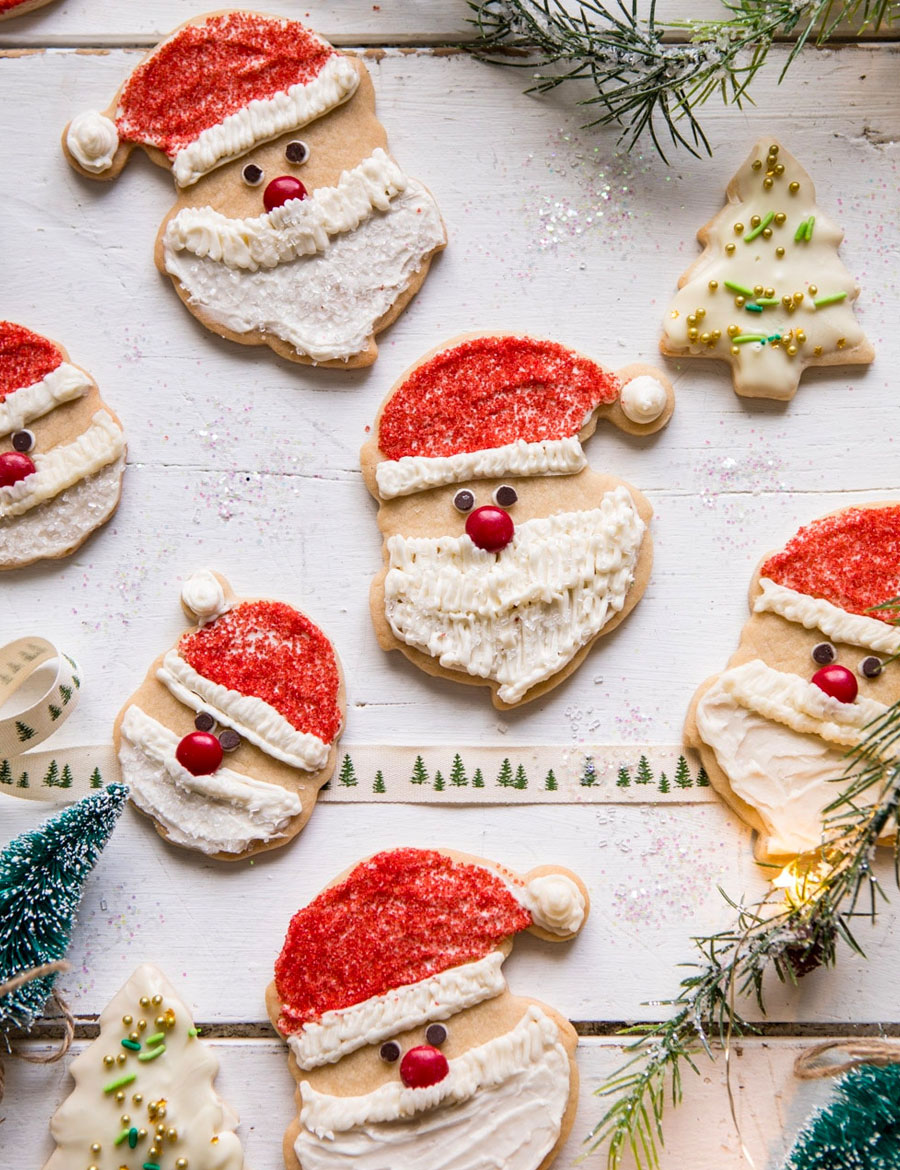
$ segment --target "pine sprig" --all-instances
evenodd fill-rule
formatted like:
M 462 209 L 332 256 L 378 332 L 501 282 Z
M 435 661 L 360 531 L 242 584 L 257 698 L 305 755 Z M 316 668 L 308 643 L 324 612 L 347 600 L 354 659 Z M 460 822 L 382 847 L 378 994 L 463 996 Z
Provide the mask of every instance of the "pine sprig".
M 586 125 L 621 124 L 621 140 L 629 151 L 646 131 L 664 160 L 666 156 L 656 130 L 663 125 L 675 146 L 683 146 L 693 154 L 712 153 L 696 112 L 717 91 L 727 105 L 750 100 L 747 89 L 777 38 L 797 37 L 781 77 L 810 38 L 819 46 L 835 35 L 839 27 L 851 21 L 859 32 L 877 30 L 900 15 L 900 0 L 723 0 L 730 17 L 715 21 L 657 22 L 654 0 L 646 16 L 640 15 L 637 0 L 628 6 L 621 0 L 607 6 L 594 0 L 468 0 L 479 37 L 468 48 L 485 60 L 530 69 L 535 83 L 526 92 L 546 93 L 568 81 L 589 81 L 595 92 L 578 104 L 599 108 Z M 688 35 L 682 42 L 665 39 L 674 32 Z M 511 57 L 508 49 L 523 50 Z
M 864 740 L 850 753 L 838 796 L 825 810 L 823 842 L 817 851 L 801 856 L 781 873 L 765 897 L 749 907 L 728 900 L 737 912 L 733 928 L 694 940 L 702 958 L 681 982 L 675 999 L 660 1002 L 675 1009 L 669 1019 L 628 1029 L 640 1037 L 628 1046 L 626 1061 L 596 1092 L 611 1102 L 588 1138 L 591 1151 L 607 1142 L 609 1170 L 616 1170 L 629 1147 L 639 1170 L 656 1170 L 663 1138 L 663 1115 L 667 1099 L 677 1106 L 681 1099 L 683 1066 L 699 1071 L 693 1057 L 702 1052 L 713 1058 L 713 1042 L 728 1050 L 731 1039 L 756 1029 L 740 1012 L 738 1002 L 751 996 L 764 1014 L 764 978 L 772 970 L 782 982 L 793 982 L 819 965 L 834 965 L 839 939 L 860 955 L 864 954 L 852 931 L 851 919 L 862 916 L 875 920 L 880 902 L 888 898 L 871 867 L 878 842 L 893 834 L 895 876 L 900 887 L 900 761 L 897 757 L 900 734 L 900 701 L 867 726 Z M 882 608 L 898 611 L 896 599 Z

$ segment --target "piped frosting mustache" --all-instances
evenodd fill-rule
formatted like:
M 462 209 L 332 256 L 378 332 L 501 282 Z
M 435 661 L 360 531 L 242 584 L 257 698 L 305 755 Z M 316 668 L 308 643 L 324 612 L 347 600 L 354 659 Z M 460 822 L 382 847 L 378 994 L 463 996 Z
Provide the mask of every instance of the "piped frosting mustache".
M 831 743 L 851 747 L 858 745 L 863 737 L 863 728 L 887 710 L 886 705 L 866 697 L 858 697 L 853 703 L 845 703 L 828 695 L 817 686 L 794 674 L 776 670 L 757 658 L 727 671 L 720 678 L 720 687 L 744 708 L 799 732 L 813 734 Z
M 198 257 L 211 259 L 232 268 L 253 271 L 326 251 L 331 237 L 353 231 L 375 212 L 389 210 L 393 199 L 407 191 L 410 180 L 382 148 L 378 148 L 358 166 L 342 173 L 336 186 L 315 189 L 304 200 L 291 200 L 270 212 L 251 218 L 230 218 L 208 207 L 184 208 L 168 223 L 164 237 L 165 253 L 187 251 Z

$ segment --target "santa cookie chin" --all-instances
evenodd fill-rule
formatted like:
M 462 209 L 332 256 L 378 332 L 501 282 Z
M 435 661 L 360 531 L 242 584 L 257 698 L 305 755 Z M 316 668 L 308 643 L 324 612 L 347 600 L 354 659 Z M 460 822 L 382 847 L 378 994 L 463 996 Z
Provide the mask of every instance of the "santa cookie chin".
M 182 300 L 209 329 L 244 344 L 266 344 L 290 360 L 337 367 L 369 365 L 378 353 L 373 337 L 400 313 L 424 281 L 432 256 L 446 244 L 444 227 L 432 196 L 387 154 L 385 132 L 375 116 L 374 90 L 363 63 L 341 54 L 297 22 L 235 10 L 189 21 L 152 52 L 125 83 L 111 112 L 81 114 L 68 125 L 63 140 L 67 159 L 83 174 L 104 180 L 116 176 L 134 145 L 143 145 L 157 162 L 172 167 L 181 196 L 159 231 L 156 250 L 157 266 L 171 277 Z
M 577 1098 L 576 1036 L 569 1023 L 546 1005 L 509 994 L 500 969 L 515 931 L 530 928 L 546 939 L 569 939 L 582 927 L 589 907 L 583 885 L 568 871 L 545 867 L 522 878 L 464 855 L 432 850 L 400 849 L 377 855 L 358 865 L 294 917 L 268 995 L 270 1015 L 291 1046 L 291 1070 L 298 1082 L 299 1117 L 285 1136 L 285 1164 L 305 1170 L 334 1170 L 351 1162 L 362 1170 L 405 1170 L 433 1163 L 449 1170 L 534 1170 L 550 1164 L 569 1131 Z
M 745 821 L 759 832 L 755 850 L 761 860 L 791 857 L 815 850 L 821 843 L 829 806 L 847 785 L 848 752 L 865 738 L 867 725 L 900 698 L 900 674 L 889 658 L 900 649 L 900 634 L 888 622 L 892 614 L 871 612 L 871 607 L 892 599 L 900 590 L 900 506 L 876 504 L 832 513 L 800 530 L 782 551 L 763 560 L 750 589 L 751 616 L 725 672 L 705 682 L 695 696 L 686 721 L 685 740 L 699 750 L 714 786 Z M 861 797 L 861 804 L 877 798 L 875 787 Z
M 495 705 L 502 709 L 540 696 L 576 669 L 597 637 L 614 629 L 640 600 L 649 575 L 653 551 L 647 528 L 653 510 L 642 494 L 618 478 L 590 470 L 581 446 L 602 416 L 630 434 L 650 434 L 666 424 L 674 407 L 671 387 L 657 370 L 636 364 L 614 374 L 558 343 L 520 336 L 470 335 L 433 351 L 402 377 L 381 408 L 372 437 L 362 450 L 363 476 L 380 505 L 378 520 L 385 542 L 385 568 L 373 584 L 370 608 L 382 648 L 398 649 L 426 672 L 493 688 Z

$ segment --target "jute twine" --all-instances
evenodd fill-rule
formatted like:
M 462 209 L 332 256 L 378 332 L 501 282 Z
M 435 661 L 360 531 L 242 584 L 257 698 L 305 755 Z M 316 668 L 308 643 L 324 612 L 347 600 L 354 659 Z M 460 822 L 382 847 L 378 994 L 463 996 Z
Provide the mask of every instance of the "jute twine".
M 67 1053 L 74 1037 L 74 1019 L 68 1005 L 55 990 L 50 998 L 56 1005 L 64 1023 L 64 1034 L 57 1048 L 45 1055 L 29 1055 L 11 1050 L 11 1054 L 31 1063 L 46 1064 L 58 1061 Z M 0 985 L 0 998 L 12 993 L 30 981 L 56 973 L 64 972 L 70 970 L 70 964 L 64 960 L 57 960 L 22 972 Z M 0 1103 L 3 1099 L 5 1086 L 3 1061 L 0 1057 Z
M 900 1062 L 900 1045 L 877 1039 L 861 1039 L 857 1040 L 840 1040 L 823 1042 L 805 1051 L 796 1058 L 794 1066 L 795 1075 L 800 1079 L 820 1079 L 838 1075 L 867 1064 L 883 1066 Z

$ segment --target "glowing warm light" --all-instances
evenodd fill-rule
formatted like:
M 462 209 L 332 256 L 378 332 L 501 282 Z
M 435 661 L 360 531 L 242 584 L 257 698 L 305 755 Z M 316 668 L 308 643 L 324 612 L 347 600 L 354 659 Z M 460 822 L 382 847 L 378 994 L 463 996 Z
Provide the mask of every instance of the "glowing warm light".
M 827 878 L 831 868 L 823 861 L 814 862 L 807 858 L 799 858 L 786 865 L 772 881 L 773 888 L 784 890 L 786 903 L 790 906 L 796 908 L 809 901 L 814 897 Z

